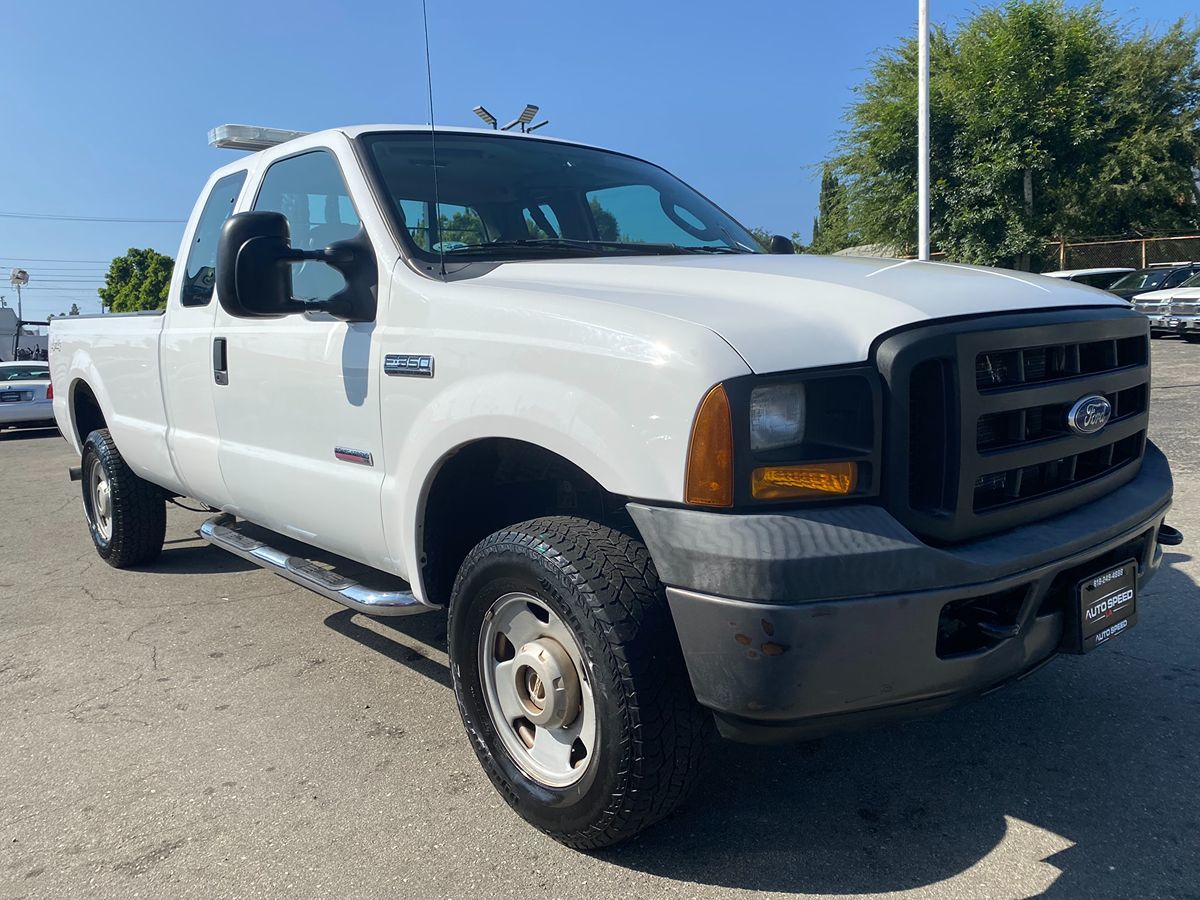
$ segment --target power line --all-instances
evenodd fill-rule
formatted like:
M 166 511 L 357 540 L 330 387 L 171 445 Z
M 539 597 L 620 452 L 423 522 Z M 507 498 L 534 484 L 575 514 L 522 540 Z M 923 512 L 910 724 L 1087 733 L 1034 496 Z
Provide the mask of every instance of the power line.
M 0 260 L 14 261 L 19 262 L 57 262 L 80 263 L 92 263 L 109 264 L 111 260 L 62 259 L 60 258 L 44 258 L 22 257 L 0 257 Z
M 0 217 L 31 220 L 64 221 L 81 222 L 114 223 L 165 224 L 184 224 L 187 220 L 141 218 L 111 217 L 93 217 L 32 213 L 0 212 Z

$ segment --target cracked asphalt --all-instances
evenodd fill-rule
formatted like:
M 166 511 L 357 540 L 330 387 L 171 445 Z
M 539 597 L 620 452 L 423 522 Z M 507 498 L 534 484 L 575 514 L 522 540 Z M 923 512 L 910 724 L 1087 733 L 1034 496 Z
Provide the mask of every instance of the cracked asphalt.
M 1061 658 L 1033 678 L 932 719 L 775 750 L 716 743 L 698 792 L 677 816 L 623 848 L 589 856 L 569 851 L 522 824 L 493 791 L 464 739 L 449 686 L 442 615 L 386 622 L 368 620 L 205 545 L 193 536 L 203 516 L 171 508 L 167 548 L 160 563 L 144 571 L 115 572 L 96 557 L 84 526 L 78 487 L 65 479 L 72 452 L 54 432 L 0 432 L 0 897 L 717 897 L 825 895 L 928 897 L 1200 897 L 1200 664 L 1196 540 L 1200 539 L 1200 346 L 1156 340 L 1153 435 L 1172 459 L 1177 481 L 1173 523 L 1189 536 L 1141 599 L 1139 625 L 1087 658 Z

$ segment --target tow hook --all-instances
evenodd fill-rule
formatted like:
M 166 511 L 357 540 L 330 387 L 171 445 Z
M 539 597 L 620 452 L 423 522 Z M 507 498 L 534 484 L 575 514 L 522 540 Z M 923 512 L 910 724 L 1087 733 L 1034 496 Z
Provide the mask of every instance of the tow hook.
M 1182 544 L 1184 538 L 1182 532 L 1173 527 L 1163 523 L 1159 528 L 1157 538 L 1158 543 L 1165 546 L 1177 546 Z

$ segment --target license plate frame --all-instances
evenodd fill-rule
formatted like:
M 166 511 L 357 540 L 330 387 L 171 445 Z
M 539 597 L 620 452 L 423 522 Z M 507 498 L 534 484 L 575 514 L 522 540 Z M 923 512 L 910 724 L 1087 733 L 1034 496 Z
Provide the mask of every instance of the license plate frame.
M 1131 558 L 1121 563 L 1107 567 L 1077 583 L 1072 594 L 1069 620 L 1064 633 L 1066 648 L 1075 653 L 1087 653 L 1131 628 L 1137 621 L 1137 560 Z

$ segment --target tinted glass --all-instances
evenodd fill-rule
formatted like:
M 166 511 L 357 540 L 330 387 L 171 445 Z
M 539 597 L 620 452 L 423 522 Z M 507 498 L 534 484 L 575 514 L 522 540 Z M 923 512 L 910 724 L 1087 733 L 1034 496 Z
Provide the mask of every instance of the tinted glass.
M 1161 269 L 1147 269 L 1129 273 L 1111 285 L 1111 289 L 1133 289 L 1146 291 L 1156 289 L 1160 286 L 1170 271 Z
M 352 238 L 357 234 L 360 222 L 335 159 L 329 151 L 314 151 L 275 162 L 267 171 L 253 209 L 280 212 L 288 218 L 292 248 L 310 250 L 323 248 L 334 242 Z M 321 262 L 310 261 L 293 265 L 293 291 L 296 297 L 308 300 L 326 300 L 344 286 L 344 280 L 338 271 Z
M 1092 274 L 1076 276 L 1073 280 L 1077 282 L 1103 289 L 1109 287 L 1119 277 L 1119 273 L 1099 273 L 1097 274 Z
M 395 215 L 411 240 L 409 250 L 418 258 L 433 262 L 432 246 L 441 242 L 445 256 L 463 260 L 503 260 L 591 255 L 632 255 L 727 252 L 762 252 L 758 244 L 743 227 L 695 191 L 659 167 L 622 155 L 596 149 L 518 137 L 446 133 L 437 134 L 437 198 L 442 208 L 435 227 L 429 214 L 435 201 L 433 155 L 429 134 L 393 132 L 362 137 Z M 432 226 L 445 233 L 444 238 L 420 239 Z
M 180 301 L 183 306 L 203 306 L 210 302 L 214 285 L 218 238 L 222 226 L 232 213 L 239 194 L 246 177 L 246 171 L 241 171 L 223 177 L 215 183 L 202 209 L 188 254 Z
M 437 229 L 431 228 L 433 204 L 409 199 L 402 199 L 400 203 L 407 231 L 414 244 L 422 250 L 427 251 L 431 249 L 436 252 L 458 249 L 469 243 L 478 243 L 487 240 L 487 231 L 478 212 L 468 207 L 443 203 L 438 206 Z
M 1162 284 L 1162 288 L 1172 288 L 1180 285 L 1188 279 L 1193 272 L 1189 269 L 1182 269 L 1170 273 L 1164 280 Z
M 8 366 L 0 365 L 0 382 L 9 382 L 43 380 L 50 380 L 50 375 L 48 367 L 28 366 Z

